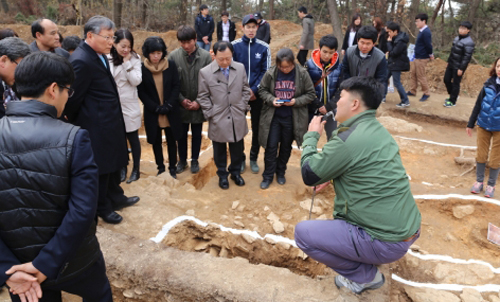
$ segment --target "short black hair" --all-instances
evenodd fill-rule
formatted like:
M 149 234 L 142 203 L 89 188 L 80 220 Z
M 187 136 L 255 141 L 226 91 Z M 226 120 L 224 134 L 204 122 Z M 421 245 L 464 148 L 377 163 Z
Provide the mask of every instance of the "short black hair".
M 375 44 L 378 38 L 378 33 L 375 27 L 371 26 L 364 26 L 360 28 L 357 34 L 358 40 L 362 38 L 365 39 L 369 39 L 373 41 Z
M 149 55 L 153 52 L 157 51 L 161 51 L 162 55 L 161 59 L 165 58 L 167 54 L 167 47 L 164 41 L 161 37 L 157 36 L 151 36 L 153 37 L 148 37 L 144 42 L 143 46 L 142 47 L 143 56 L 148 59 L 149 59 Z
M 197 35 L 195 30 L 190 26 L 186 25 L 182 25 L 178 28 L 177 33 L 177 37 L 178 41 L 184 41 L 195 40 L 197 39 Z
M 425 13 L 420 13 L 416 15 L 415 20 L 420 19 L 421 21 L 425 21 L 427 25 L 428 15 Z
M 368 109 L 377 109 L 381 102 L 382 98 L 382 94 L 381 85 L 375 78 L 363 76 L 364 77 L 352 77 L 345 80 L 340 84 L 340 89 L 348 92 L 357 94 L 360 96 L 361 100 Z
M 208 9 L 208 6 L 206 4 L 202 4 L 201 6 L 200 4 L 199 10 L 200 12 L 205 9 Z
M 72 36 L 67 36 L 62 43 L 62 48 L 66 50 L 67 51 L 73 51 L 78 47 L 81 42 L 81 40 L 78 36 L 74 35 L 70 35 Z
M 279 50 L 276 55 L 276 64 L 277 66 L 281 65 L 282 62 L 286 61 L 292 64 L 296 63 L 295 62 L 295 57 L 292 50 L 289 48 L 283 48 Z
M 467 21 L 462 21 L 460 24 L 460 26 L 466 27 L 467 29 L 471 30 L 473 26 L 471 22 Z
M 65 57 L 49 52 L 36 52 L 27 56 L 20 62 L 15 71 L 15 81 L 18 94 L 24 97 L 29 97 L 36 98 L 42 96 L 45 90 L 54 82 L 62 86 L 69 86 L 73 84 L 75 77 L 73 67 Z
M 5 39 L 3 38 L 14 37 L 18 37 L 18 34 L 13 30 L 9 28 L 5 28 L 5 29 L 0 30 L 0 40 Z
M 223 11 L 221 14 L 221 18 L 222 16 L 226 16 L 229 17 L 229 13 L 227 11 Z
M 45 19 L 43 18 L 41 18 L 34 21 L 31 26 L 32 37 L 36 39 L 36 33 L 40 32 L 43 36 L 45 30 L 43 26 L 41 24 Z
M 229 49 L 234 55 L 234 50 L 233 46 L 230 42 L 224 41 L 218 41 L 214 44 L 213 49 L 214 55 L 216 55 L 218 51 L 224 51 L 227 49 Z
M 392 21 L 388 21 L 390 22 L 387 22 L 387 28 L 393 31 L 397 31 L 399 34 L 400 30 L 400 25 L 396 22 Z
M 321 38 L 319 42 L 320 49 L 324 46 L 325 46 L 331 49 L 337 50 L 338 46 L 338 42 L 337 38 L 333 35 L 326 35 Z
M 304 6 L 302 6 L 298 8 L 298 11 L 303 13 L 306 14 L 308 13 L 307 8 Z

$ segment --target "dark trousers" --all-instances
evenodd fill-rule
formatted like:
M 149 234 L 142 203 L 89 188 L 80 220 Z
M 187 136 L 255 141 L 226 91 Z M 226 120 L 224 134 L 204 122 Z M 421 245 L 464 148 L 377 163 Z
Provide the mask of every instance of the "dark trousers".
M 259 127 L 261 111 L 263 106 L 263 101 L 257 96 L 256 100 L 249 102 L 251 108 L 250 112 L 251 116 L 252 140 L 250 152 L 250 161 L 257 161 L 260 148 L 258 136 L 259 134 Z M 244 153 L 244 143 L 243 146 L 243 151 L 242 149 L 243 154 L 242 163 L 244 164 L 246 157 Z
M 103 174 L 99 175 L 99 183 L 98 202 L 97 213 L 100 215 L 104 215 L 108 214 L 113 211 L 114 204 L 119 204 L 124 202 L 128 199 L 124 194 L 123 190 L 120 186 L 121 179 L 120 175 L 120 171 L 115 171 L 117 172 L 107 174 Z
M 141 146 L 139 138 L 138 130 L 126 134 L 127 139 L 130 144 L 132 152 L 133 164 L 133 168 L 137 170 L 139 170 L 140 166 L 141 150 Z
M 386 85 L 385 90 L 387 94 L 388 82 L 391 77 L 392 76 L 394 84 L 399 95 L 402 103 L 409 104 L 409 100 L 406 92 L 401 82 L 401 71 L 389 71 L 387 80 L 385 83 Z
M 191 139 L 191 159 L 198 160 L 200 151 L 202 138 L 202 129 L 203 123 L 196 124 L 182 123 L 182 137 L 178 141 L 179 160 L 182 162 L 187 162 L 187 143 L 188 137 L 189 125 L 191 125 L 192 138 Z
M 458 76 L 457 72 L 458 70 L 453 68 L 448 65 L 445 72 L 444 78 L 444 82 L 446 86 L 447 91 L 450 96 L 449 101 L 453 103 L 455 105 L 460 91 L 460 85 L 463 75 L 462 76 Z
M 226 178 L 230 174 L 235 176 L 240 175 L 240 171 L 242 162 L 243 146 L 243 138 L 239 141 L 234 143 L 229 143 L 213 142 L 214 157 L 214 161 L 217 168 L 217 175 L 221 178 Z M 226 171 L 227 163 L 227 144 L 229 147 L 231 163 Z
M 285 174 L 287 164 L 291 154 L 293 138 L 293 120 L 292 116 L 286 117 L 280 117 L 275 115 L 271 122 L 269 134 L 265 151 L 265 158 L 264 156 L 265 168 L 263 174 L 263 179 L 266 180 L 272 181 L 275 173 L 279 176 L 284 176 Z
M 167 144 L 168 155 L 169 165 L 169 170 L 170 174 L 175 173 L 177 161 L 177 145 L 171 127 L 165 128 L 159 128 L 157 132 L 157 137 L 154 144 L 152 146 L 158 170 L 161 171 L 165 171 L 165 167 L 164 160 L 162 145 L 162 130 L 164 131 Z
M 300 65 L 303 66 L 305 65 L 307 58 L 307 57 L 309 50 L 299 50 L 298 54 L 297 55 L 297 59 Z
M 56 285 L 44 287 L 42 282 L 42 293 L 43 297 L 38 301 L 43 302 L 62 302 L 61 291 L 63 291 L 82 297 L 84 302 L 112 302 L 113 299 L 109 281 L 106 275 L 106 269 L 104 259 L 101 255 L 97 261 L 87 269 L 74 278 Z M 14 302 L 20 302 L 19 295 L 11 295 L 11 300 Z

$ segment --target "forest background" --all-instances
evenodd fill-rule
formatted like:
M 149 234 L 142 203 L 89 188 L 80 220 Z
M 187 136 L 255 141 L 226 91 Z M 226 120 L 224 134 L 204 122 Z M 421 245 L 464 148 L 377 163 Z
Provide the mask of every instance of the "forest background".
M 62 25 L 82 25 L 91 17 L 98 14 L 106 16 L 114 20 L 118 27 L 124 27 L 133 30 L 143 30 L 161 32 L 172 30 L 183 24 L 193 24 L 199 7 L 203 3 L 209 6 L 211 15 L 219 22 L 221 11 L 228 11 L 232 20 L 238 23 L 245 14 L 261 11 L 266 20 L 286 20 L 298 23 L 297 8 L 304 5 L 317 22 L 328 23 L 333 26 L 333 33 L 341 41 L 354 13 L 359 13 L 362 17 L 363 26 L 371 24 L 374 17 L 379 17 L 384 21 L 395 21 L 401 24 L 402 31 L 409 33 L 413 44 L 418 33 L 414 21 L 415 15 L 423 11 L 429 15 L 428 24 L 433 33 L 433 43 L 436 56 L 446 60 L 449 54 L 452 42 L 457 33 L 460 22 L 467 20 L 473 24 L 471 35 L 476 44 L 476 49 L 472 63 L 490 66 L 500 54 L 500 0 L 216 0 L 66 0 L 0 0 L 0 21 L 5 24 L 22 23 L 29 24 L 40 16 L 51 19 Z

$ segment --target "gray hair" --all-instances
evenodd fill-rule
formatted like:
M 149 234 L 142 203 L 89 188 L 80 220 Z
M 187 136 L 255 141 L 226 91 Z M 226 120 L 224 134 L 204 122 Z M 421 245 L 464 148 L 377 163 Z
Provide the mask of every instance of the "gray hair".
M 15 61 L 20 58 L 23 58 L 30 54 L 31 52 L 29 45 L 19 38 L 15 37 L 8 37 L 0 41 L 0 56 L 6 55 L 11 61 Z
M 90 32 L 95 34 L 99 34 L 103 29 L 108 30 L 113 30 L 115 29 L 115 25 L 113 21 L 108 18 L 103 16 L 97 15 L 98 16 L 94 16 L 88 20 L 84 27 L 84 34 L 85 38 L 87 37 L 87 33 Z

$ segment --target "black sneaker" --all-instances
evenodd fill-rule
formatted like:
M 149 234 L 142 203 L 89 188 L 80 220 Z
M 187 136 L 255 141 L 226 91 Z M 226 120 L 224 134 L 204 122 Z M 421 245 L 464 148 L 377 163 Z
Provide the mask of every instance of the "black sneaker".
M 424 102 L 428 100 L 430 96 L 431 95 L 427 95 L 423 94 L 419 101 L 422 102 Z
M 187 166 L 187 162 L 179 161 L 177 165 L 176 172 L 178 174 L 182 173 L 186 169 L 188 165 Z
M 396 106 L 400 108 L 405 108 L 410 106 L 410 103 L 406 103 L 402 102 L 396 105 Z
M 444 105 L 442 106 L 449 108 L 456 106 L 456 104 L 453 104 L 453 103 L 449 101 L 445 101 Z
M 194 158 L 191 162 L 191 173 L 194 174 L 198 173 L 200 169 L 199 165 L 198 160 L 194 160 Z
M 405 93 L 409 96 L 416 96 L 416 94 L 411 93 L 413 92 L 408 91 Z

